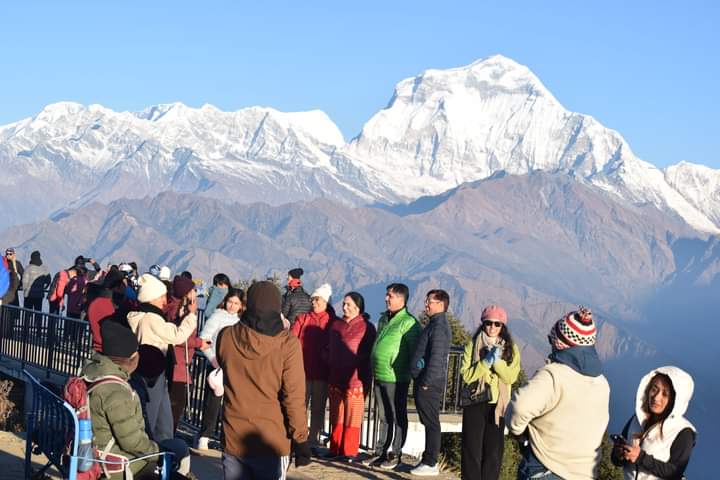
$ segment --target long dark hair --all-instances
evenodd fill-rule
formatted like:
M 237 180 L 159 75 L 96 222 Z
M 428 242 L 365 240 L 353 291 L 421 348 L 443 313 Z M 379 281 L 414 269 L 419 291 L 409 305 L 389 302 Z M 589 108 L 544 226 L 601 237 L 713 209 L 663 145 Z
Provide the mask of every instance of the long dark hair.
M 365 314 L 365 305 L 364 298 L 359 292 L 352 291 L 345 294 L 345 297 L 350 297 L 358 308 L 361 315 Z
M 506 324 L 503 324 L 500 332 L 499 336 L 505 343 L 501 359 L 508 363 L 512 362 L 514 355 L 514 342 L 511 335 L 509 330 Z M 475 343 L 478 337 L 483 331 L 483 324 L 481 323 L 473 336 L 473 343 Z
M 222 309 L 226 309 L 226 303 L 230 297 L 237 297 L 241 303 L 241 307 L 237 314 L 239 318 L 245 309 L 245 295 L 243 290 L 238 288 L 229 287 L 227 293 L 220 304 Z
M 674 408 L 676 397 L 676 393 L 671 379 L 668 375 L 661 373 L 656 373 L 646 386 L 643 398 L 642 409 L 648 416 L 643 425 L 643 434 L 647 433 L 654 425 L 660 423 L 660 435 L 662 439 L 664 422 L 672 412 Z M 649 406 L 650 398 L 650 391 L 654 383 L 658 379 L 664 380 L 670 386 L 670 396 L 667 406 L 661 414 L 657 415 L 652 412 Z

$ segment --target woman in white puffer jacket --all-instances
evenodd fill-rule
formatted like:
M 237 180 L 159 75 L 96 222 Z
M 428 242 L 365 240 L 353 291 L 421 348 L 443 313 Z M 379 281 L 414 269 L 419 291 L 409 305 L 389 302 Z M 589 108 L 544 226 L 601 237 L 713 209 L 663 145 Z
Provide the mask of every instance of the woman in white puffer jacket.
M 623 428 L 622 439 L 616 440 L 612 456 L 615 464 L 624 467 L 624 479 L 629 480 L 647 480 L 651 479 L 680 480 L 689 462 L 690 456 L 695 444 L 696 429 L 684 416 L 693 393 L 695 383 L 689 374 L 677 367 L 668 366 L 655 369 L 643 377 L 637 390 L 635 413 Z
M 225 327 L 231 326 L 238 322 L 244 309 L 244 293 L 242 289 L 230 288 L 222 301 L 204 325 L 200 334 L 200 338 L 211 341 L 210 347 L 203 351 L 205 355 L 214 369 L 218 367 L 215 348 L 218 335 Z M 202 425 L 197 444 L 197 448 L 201 450 L 207 450 L 209 441 L 215 430 L 220 412 L 222 397 L 215 394 L 212 388 L 207 385 L 205 395 L 206 400 L 203 414 Z

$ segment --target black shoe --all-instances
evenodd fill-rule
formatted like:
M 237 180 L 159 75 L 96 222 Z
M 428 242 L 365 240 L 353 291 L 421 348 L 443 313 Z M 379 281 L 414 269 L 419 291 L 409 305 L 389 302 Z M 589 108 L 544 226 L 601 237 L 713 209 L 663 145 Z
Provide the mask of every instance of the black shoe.
M 389 454 L 386 459 L 386 460 L 381 463 L 379 467 L 386 470 L 393 470 L 397 468 L 401 463 L 401 456 L 397 456 L 392 454 Z
M 380 467 L 383 463 L 387 461 L 388 459 L 387 455 L 383 454 L 380 455 L 376 457 L 373 457 L 369 458 L 365 463 L 364 461 L 365 464 L 371 467 Z

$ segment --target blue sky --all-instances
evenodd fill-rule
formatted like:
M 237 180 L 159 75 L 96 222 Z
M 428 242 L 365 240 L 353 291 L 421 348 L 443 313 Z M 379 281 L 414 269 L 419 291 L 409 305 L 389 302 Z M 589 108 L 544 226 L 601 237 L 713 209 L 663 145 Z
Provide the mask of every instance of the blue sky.
M 720 168 L 720 26 L 720 2 L 622 1 L 584 2 L 571 1 L 459 2 L 394 1 L 376 2 L 251 2 L 206 0 L 202 2 L 173 1 L 7 2 L 0 3 L 0 125 L 38 113 L 48 103 L 69 100 L 86 104 L 99 103 L 116 110 L 139 110 L 153 104 L 180 101 L 195 107 L 209 102 L 226 111 L 262 104 L 286 111 L 322 109 L 338 124 L 348 140 L 356 135 L 370 116 L 389 102 L 395 83 L 429 68 L 447 68 L 466 64 L 498 52 L 530 67 L 566 108 L 588 114 L 621 133 L 640 157 L 662 167 L 683 160 Z

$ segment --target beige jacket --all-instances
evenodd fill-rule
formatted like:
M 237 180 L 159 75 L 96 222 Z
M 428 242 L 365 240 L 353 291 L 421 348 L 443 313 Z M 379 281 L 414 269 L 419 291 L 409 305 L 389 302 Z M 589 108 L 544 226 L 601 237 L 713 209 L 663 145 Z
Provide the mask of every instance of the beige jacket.
M 596 478 L 595 469 L 600 459 L 600 446 L 609 421 L 609 400 L 610 388 L 605 376 L 586 376 L 561 363 L 551 363 L 541 368 L 525 387 L 518 390 L 511 404 L 512 414 L 509 427 L 512 434 L 520 436 L 527 428 L 533 452 L 546 468 L 566 480 L 587 479 Z
M 133 311 L 128 314 L 127 319 L 130 327 L 137 337 L 138 341 L 141 345 L 151 345 L 156 347 L 166 354 L 169 345 L 175 345 L 180 344 L 186 341 L 196 328 L 197 322 L 197 318 L 195 314 L 188 314 L 183 320 L 179 326 L 167 321 L 161 313 L 137 311 Z

